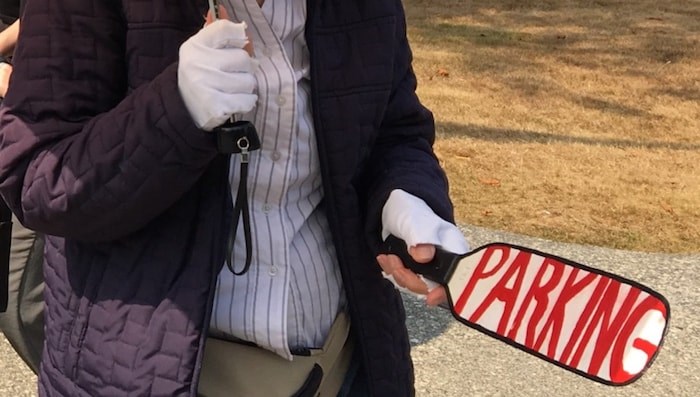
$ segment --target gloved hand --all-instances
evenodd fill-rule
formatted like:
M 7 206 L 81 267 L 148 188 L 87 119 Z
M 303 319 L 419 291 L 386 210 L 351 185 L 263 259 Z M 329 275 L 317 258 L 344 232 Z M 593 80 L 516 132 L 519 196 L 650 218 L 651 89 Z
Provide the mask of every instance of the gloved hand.
M 196 125 L 203 130 L 209 131 L 222 124 L 232 115 L 250 112 L 255 106 L 257 99 L 255 92 L 258 84 L 254 75 L 259 63 L 244 48 L 248 42 L 245 23 L 236 23 L 222 19 L 208 24 L 201 30 L 182 44 L 179 53 L 178 78 L 178 88 L 185 104 Z
M 391 234 L 404 240 L 409 248 L 409 253 L 416 262 L 426 263 L 433 259 L 436 245 L 444 250 L 458 254 L 464 254 L 470 249 L 462 233 L 455 225 L 444 220 L 435 214 L 431 208 L 422 200 L 402 190 L 397 189 L 392 191 L 383 208 L 382 215 L 382 237 L 385 238 Z M 426 299 L 429 305 L 436 305 L 446 301 L 446 294 L 443 287 L 416 274 L 404 266 L 398 256 L 381 254 L 377 256 L 377 260 L 382 268 L 384 276 L 393 282 L 399 289 L 409 292 Z

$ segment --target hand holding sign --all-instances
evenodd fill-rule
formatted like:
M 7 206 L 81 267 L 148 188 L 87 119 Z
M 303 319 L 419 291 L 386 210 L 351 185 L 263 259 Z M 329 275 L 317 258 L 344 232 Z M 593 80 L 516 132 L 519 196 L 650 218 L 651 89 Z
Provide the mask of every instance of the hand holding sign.
M 446 287 L 448 300 L 453 316 L 462 323 L 564 368 L 602 383 L 613 385 L 625 385 L 637 380 L 657 355 L 667 329 L 670 316 L 670 308 L 665 298 L 649 288 L 630 280 L 555 256 L 519 246 L 501 243 L 489 244 L 463 255 L 456 255 L 438 250 L 433 261 L 426 265 L 413 262 L 407 254 L 405 242 L 390 235 L 386 242 L 386 252 L 396 253 L 409 268 Z
M 468 245 L 461 232 L 455 225 L 444 220 L 437 215 L 433 211 L 423 200 L 400 189 L 395 189 L 390 194 L 383 208 L 382 215 L 382 238 L 392 234 L 406 241 L 411 259 L 417 263 L 427 263 L 433 260 L 437 246 L 443 250 L 458 254 L 468 252 Z M 427 304 L 432 306 L 444 303 L 447 299 L 444 287 L 415 273 L 404 266 L 400 258 L 394 255 L 379 254 L 376 259 L 383 271 L 384 276 L 404 291 L 426 298 Z

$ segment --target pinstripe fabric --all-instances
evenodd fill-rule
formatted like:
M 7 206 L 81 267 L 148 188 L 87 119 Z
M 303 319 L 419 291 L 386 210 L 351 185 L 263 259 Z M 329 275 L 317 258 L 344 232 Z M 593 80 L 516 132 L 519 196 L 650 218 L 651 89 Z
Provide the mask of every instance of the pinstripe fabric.
M 259 99 L 255 110 L 243 118 L 254 121 L 261 138 L 262 148 L 251 155 L 248 185 L 251 219 L 253 254 L 251 269 L 243 276 L 233 276 L 225 266 L 219 276 L 211 323 L 213 330 L 253 342 L 291 360 L 290 347 L 320 347 L 337 313 L 346 304 L 327 219 L 322 208 L 323 195 L 318 154 L 311 116 L 309 81 L 309 58 L 304 36 L 306 5 L 304 0 L 266 0 L 261 8 L 254 0 L 227 0 L 223 3 L 232 19 L 246 22 L 260 67 L 256 73 Z M 233 263 L 242 266 L 245 254 L 243 235 L 239 233 L 234 244 Z M 230 179 L 234 200 L 238 183 L 239 159 L 234 155 L 231 160 Z

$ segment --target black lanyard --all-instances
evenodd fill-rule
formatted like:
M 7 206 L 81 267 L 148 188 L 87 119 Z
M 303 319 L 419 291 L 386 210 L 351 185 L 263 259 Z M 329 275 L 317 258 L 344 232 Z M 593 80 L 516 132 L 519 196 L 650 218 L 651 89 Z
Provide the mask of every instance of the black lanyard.
M 242 275 L 248 271 L 252 260 L 252 240 L 250 226 L 250 214 L 247 195 L 247 181 L 250 152 L 260 148 L 260 141 L 255 128 L 253 124 L 247 121 L 240 121 L 228 122 L 214 129 L 217 139 L 217 145 L 221 153 L 240 154 L 241 158 L 239 179 L 237 193 L 232 216 L 231 230 L 228 237 L 226 255 L 226 263 L 230 271 L 235 275 Z M 232 263 L 233 249 L 239 222 L 242 217 L 246 254 L 243 269 L 237 272 L 234 268 Z

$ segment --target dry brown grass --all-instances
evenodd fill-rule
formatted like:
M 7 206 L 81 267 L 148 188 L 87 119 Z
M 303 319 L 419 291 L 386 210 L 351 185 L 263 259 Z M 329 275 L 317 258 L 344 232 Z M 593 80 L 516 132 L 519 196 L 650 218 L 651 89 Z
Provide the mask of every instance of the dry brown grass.
M 700 252 L 700 36 L 700 0 L 635 1 L 509 1 L 405 0 L 421 100 L 435 113 L 438 130 L 437 151 L 451 179 L 452 196 L 461 222 L 552 239 L 634 250 L 670 252 Z

